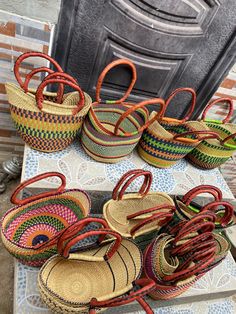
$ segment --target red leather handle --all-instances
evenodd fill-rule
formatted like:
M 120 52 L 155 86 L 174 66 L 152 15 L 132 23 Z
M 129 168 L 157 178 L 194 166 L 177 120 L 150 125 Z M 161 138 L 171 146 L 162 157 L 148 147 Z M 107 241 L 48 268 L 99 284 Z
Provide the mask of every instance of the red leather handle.
M 154 206 L 156 207 L 149 208 L 145 210 L 142 210 L 138 212 L 136 212 L 127 216 L 127 218 L 128 220 L 133 219 L 145 214 L 154 212 L 161 209 L 168 209 L 172 210 L 169 212 L 173 213 L 176 209 L 176 207 L 172 205 L 166 204 L 161 204 L 163 205 Z
M 143 196 L 144 196 L 149 192 L 152 182 L 152 173 L 149 171 L 144 170 L 140 169 L 135 169 L 129 171 L 123 175 L 117 183 L 114 189 L 113 188 L 112 198 L 115 200 L 121 200 L 126 190 L 131 183 L 137 178 L 141 176 L 144 176 L 144 181 L 139 191 L 139 193 Z
M 221 201 L 222 199 L 222 194 L 221 190 L 214 186 L 208 185 L 200 185 L 196 187 L 195 187 L 186 193 L 182 198 L 182 202 L 186 204 L 184 205 L 190 205 L 191 201 L 198 195 L 205 193 L 208 193 L 212 195 L 215 199 L 215 201 Z
M 224 215 L 220 220 L 220 224 L 223 226 L 221 227 L 226 227 L 230 222 L 232 218 L 234 213 L 234 209 L 232 205 L 228 202 L 224 201 L 217 202 L 219 201 L 215 201 L 208 204 L 201 208 L 201 212 L 209 211 L 214 210 L 212 211 L 216 211 L 217 207 L 220 206 L 224 206 Z
M 14 70 L 15 76 L 21 88 L 24 88 L 24 83 L 21 78 L 19 73 L 19 69 L 22 62 L 26 59 L 32 57 L 40 57 L 49 61 L 55 66 L 58 72 L 63 72 L 63 71 L 59 64 L 52 58 L 46 54 L 39 52 L 26 52 L 19 56 L 16 61 L 14 66 Z
M 227 141 L 236 137 L 236 133 L 234 133 L 230 135 L 220 142 L 224 145 L 225 144 L 226 144 Z M 236 144 L 235 146 L 235 151 L 236 149 Z
M 63 231 L 59 238 L 57 243 L 57 247 L 59 254 L 63 255 L 64 243 L 66 241 L 73 238 L 75 236 L 80 232 L 83 228 L 91 223 L 98 223 L 102 225 L 104 227 L 102 228 L 108 229 L 109 227 L 107 223 L 104 219 L 100 218 L 91 217 L 87 217 L 82 219 L 69 226 L 65 229 Z
M 71 76 L 69 81 L 68 78 L 68 74 L 57 72 L 56 72 L 52 74 L 56 76 L 58 76 L 61 78 L 53 78 L 51 79 L 46 77 L 39 86 L 36 93 L 36 99 L 37 105 L 40 110 L 42 110 L 44 98 L 43 97 L 43 91 L 45 87 L 49 84 L 58 83 L 60 83 L 64 85 L 67 85 L 73 88 L 77 91 L 78 91 L 80 98 L 75 109 L 73 109 L 72 114 L 75 115 L 81 110 L 84 105 L 84 94 L 79 85 L 73 82 L 74 80 Z M 66 78 L 67 80 L 63 79 Z
M 187 88 L 188 87 L 184 88 L 179 88 L 173 91 L 170 95 L 166 101 L 166 110 L 171 101 L 175 96 L 177 94 L 181 92 L 186 92 L 190 93 L 192 97 L 191 104 L 187 113 L 184 119 L 180 120 L 181 124 L 182 123 L 188 120 L 191 116 L 194 110 L 196 103 L 196 95 L 195 91 L 191 88 Z
M 120 65 L 125 65 L 129 66 L 132 72 L 132 79 L 130 84 L 126 92 L 122 98 L 118 100 L 114 101 L 107 101 L 107 103 L 116 103 L 114 104 L 120 103 L 125 101 L 126 99 L 130 94 L 136 81 L 137 77 L 135 65 L 129 60 L 127 59 L 120 59 L 116 60 L 107 65 L 101 73 L 98 79 L 96 90 L 96 100 L 99 104 L 101 102 L 101 98 L 100 94 L 102 85 L 105 77 L 107 74 L 111 69 Z
M 97 301 L 95 298 L 90 301 L 90 304 L 91 308 L 106 308 L 119 306 L 127 304 L 137 300 L 139 303 L 143 308 L 147 314 L 153 314 L 153 312 L 149 305 L 141 298 L 145 296 L 145 295 L 151 292 L 155 287 L 155 283 L 153 280 L 146 278 L 141 278 L 143 279 L 138 279 L 134 282 L 134 286 L 139 286 L 143 287 L 133 291 L 128 294 L 117 297 L 110 300 L 102 301 Z M 91 312 L 89 313 L 93 313 L 95 312 Z
M 117 136 L 119 132 L 119 127 L 123 120 L 127 118 L 129 115 L 135 111 L 136 111 L 141 108 L 143 108 L 148 105 L 160 104 L 161 105 L 161 109 L 157 112 L 153 118 L 148 121 L 141 127 L 137 130 L 137 133 L 139 133 L 143 131 L 144 130 L 157 119 L 162 117 L 165 110 L 165 103 L 163 99 L 159 98 L 153 98 L 155 99 L 151 99 L 143 101 L 131 107 L 121 115 L 117 122 L 115 126 L 114 133 Z M 132 133 L 125 132 L 127 133 L 123 134 L 125 136 L 131 136 Z
M 175 134 L 173 138 L 175 140 L 179 139 L 180 142 L 182 137 L 182 141 L 187 142 L 185 141 L 191 140 L 191 142 L 198 142 L 202 141 L 206 139 L 213 139 L 217 138 L 220 142 L 220 138 L 218 134 L 214 132 L 210 131 L 188 131 L 190 132 L 186 132 L 179 134 Z M 202 137 L 203 138 L 191 139 L 185 138 L 185 136 L 190 135 L 192 134 L 194 135 L 205 134 L 207 135 Z
M 104 260 L 110 259 L 112 257 L 119 247 L 122 240 L 122 238 L 120 234 L 116 232 L 109 229 L 100 229 L 102 230 L 97 230 L 89 231 L 79 235 L 68 241 L 62 251 L 62 255 L 66 258 L 68 258 L 69 254 L 70 248 L 80 241 L 88 237 L 96 235 L 111 235 L 115 237 L 115 242 L 108 250 L 104 257 Z
M 51 74 L 55 72 L 51 69 L 46 67 L 41 67 L 33 70 L 29 73 L 27 75 L 24 83 L 23 88 L 26 94 L 28 91 L 28 86 L 31 79 L 35 74 L 42 72 L 46 72 L 50 74 Z M 56 102 L 61 104 L 63 96 L 64 92 L 64 85 L 62 84 L 60 84 L 58 90 L 58 91 Z
M 223 98 L 219 98 L 212 101 L 206 106 L 202 114 L 201 120 L 205 121 L 206 115 L 210 108 L 212 107 L 218 103 L 226 102 L 228 105 L 228 112 L 226 117 L 223 121 L 222 119 L 222 123 L 228 123 L 233 114 L 234 109 L 233 107 L 233 103 L 232 99 L 228 98 L 229 97 L 225 97 Z
M 152 222 L 162 220 L 164 217 L 165 219 L 165 220 L 161 222 L 161 226 L 165 225 L 166 224 L 171 221 L 173 217 L 173 213 L 168 212 L 170 213 L 160 212 L 162 213 L 157 213 L 152 215 L 152 216 L 145 219 L 140 222 L 133 227 L 130 232 L 131 236 L 134 236 L 136 232 L 146 225 Z
M 64 191 L 65 189 L 66 183 L 66 179 L 64 175 L 58 172 L 49 172 L 41 174 L 40 174 L 36 176 L 21 183 L 16 189 L 13 193 L 11 197 L 11 202 L 16 205 L 23 205 L 36 200 L 40 199 L 44 197 L 52 196 Z M 37 182 L 46 178 L 53 177 L 55 176 L 61 178 L 61 186 L 56 189 L 52 191 L 41 193 L 37 195 L 31 196 L 22 200 L 18 199 L 17 200 L 17 196 L 21 190 L 22 190 L 29 185 L 35 182 Z

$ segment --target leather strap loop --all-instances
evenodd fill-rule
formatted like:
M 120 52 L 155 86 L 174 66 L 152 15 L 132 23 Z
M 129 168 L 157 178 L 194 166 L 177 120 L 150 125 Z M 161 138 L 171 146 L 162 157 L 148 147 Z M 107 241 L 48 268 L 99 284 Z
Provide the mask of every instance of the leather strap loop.
M 176 139 L 180 140 L 178 141 L 194 143 L 202 141 L 208 139 L 218 139 L 220 142 L 220 138 L 218 134 L 214 132 L 210 131 L 188 131 L 190 132 L 186 132 L 179 134 L 175 134 L 173 138 L 174 140 L 178 140 Z M 194 134 L 192 135 L 206 134 L 206 136 L 204 136 L 201 138 L 193 139 L 185 138 L 185 136 L 190 135 Z
M 231 139 L 236 138 L 236 133 L 234 133 L 230 135 L 223 140 L 222 139 L 221 144 L 229 148 L 235 149 L 236 151 L 236 145 L 234 145 L 226 143 L 227 141 Z
M 58 172 L 48 172 L 46 173 L 40 174 L 36 176 L 21 183 L 16 189 L 13 193 L 11 197 L 11 202 L 16 205 L 24 205 L 28 203 L 45 197 L 52 196 L 64 191 L 65 189 L 66 183 L 66 179 L 64 175 Z M 52 191 L 41 193 L 37 195 L 31 196 L 24 199 L 22 200 L 16 198 L 20 191 L 21 191 L 26 187 L 31 184 L 50 177 L 55 177 L 53 176 L 59 177 L 61 180 L 61 186 L 56 189 Z
M 104 79 L 107 74 L 111 69 L 120 65 L 125 65 L 129 66 L 132 72 L 132 79 L 130 84 L 126 92 L 122 98 L 118 100 L 112 101 L 108 101 L 105 103 L 112 103 L 117 104 L 125 101 L 128 97 L 130 94 L 136 81 L 137 77 L 135 65 L 129 60 L 127 59 L 120 59 L 116 60 L 107 65 L 101 73 L 98 79 L 96 90 L 96 102 L 99 103 L 101 102 L 101 97 L 100 92 L 101 94 L 101 89 Z
M 184 205 L 190 205 L 191 201 L 198 195 L 205 193 L 209 193 L 210 194 L 214 197 L 215 201 L 221 201 L 222 199 L 222 194 L 221 190 L 214 186 L 210 185 L 200 185 L 196 187 L 195 187 L 186 193 L 182 198 L 182 202 L 186 204 Z
M 202 114 L 201 120 L 210 122 L 214 120 L 206 119 L 206 115 L 210 108 L 219 103 L 226 102 L 228 105 L 228 112 L 226 118 L 223 120 L 222 121 L 223 124 L 229 122 L 229 121 L 233 114 L 234 109 L 233 104 L 233 100 L 227 97 L 223 97 L 225 98 L 219 98 L 212 101 L 206 106 Z M 214 122 L 216 122 L 215 120 Z
M 24 83 L 21 78 L 20 76 L 19 69 L 22 62 L 26 59 L 32 57 L 40 57 L 47 60 L 54 65 L 58 72 L 63 72 L 63 71 L 59 64 L 52 58 L 48 55 L 40 52 L 26 52 L 19 56 L 16 61 L 14 67 L 14 73 L 17 80 L 21 88 L 24 88 Z
M 113 190 L 112 196 L 113 200 L 121 200 L 126 190 L 131 183 L 137 178 L 141 176 L 144 176 L 144 181 L 139 191 L 140 195 L 144 196 L 149 192 L 152 182 L 152 175 L 150 171 L 148 171 L 140 169 L 135 169 L 129 171 L 123 175 L 117 183 L 114 189 Z
M 234 213 L 234 209 L 232 205 L 228 202 L 224 201 L 217 202 L 219 201 L 215 201 L 208 204 L 201 208 L 201 212 L 209 211 L 213 210 L 214 212 L 217 210 L 218 206 L 224 206 L 224 213 L 223 217 L 221 217 L 220 221 L 219 221 L 222 227 L 226 227 L 230 222 L 232 218 Z

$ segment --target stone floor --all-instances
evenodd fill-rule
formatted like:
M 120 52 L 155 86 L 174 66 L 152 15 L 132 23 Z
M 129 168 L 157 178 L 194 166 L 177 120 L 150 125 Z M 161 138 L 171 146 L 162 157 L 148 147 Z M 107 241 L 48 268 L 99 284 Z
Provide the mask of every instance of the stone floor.
M 13 295 L 14 277 L 13 270 L 14 272 L 13 261 L 14 263 L 13 257 L 5 250 L 0 238 L 0 314 L 9 314 L 13 313 Z M 0 219 L 7 209 L 8 209 L 12 206 L 10 202 L 10 197 L 18 182 L 11 182 L 6 192 L 0 195 Z

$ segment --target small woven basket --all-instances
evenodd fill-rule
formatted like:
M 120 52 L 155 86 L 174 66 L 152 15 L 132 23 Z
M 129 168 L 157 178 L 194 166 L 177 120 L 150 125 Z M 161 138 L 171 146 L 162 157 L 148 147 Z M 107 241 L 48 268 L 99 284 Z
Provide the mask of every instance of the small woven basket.
M 59 236 L 63 230 L 68 226 L 87 216 L 90 210 L 90 200 L 88 196 L 85 192 L 78 189 L 65 190 L 66 181 L 64 175 L 54 172 L 48 172 L 37 176 L 26 181 L 19 185 L 11 197 L 11 203 L 17 205 L 6 212 L 1 221 L 1 235 L 2 241 L 7 250 L 22 263 L 31 266 L 39 267 L 50 257 L 56 253 L 56 243 Z M 16 197 L 21 190 L 30 184 L 37 181 L 48 178 L 53 176 L 60 177 L 62 184 L 57 190 L 43 193 L 21 200 Z
M 173 165 L 192 151 L 196 147 L 205 139 L 211 138 L 215 138 L 217 136 L 216 133 L 209 131 L 198 131 L 196 130 L 184 132 L 180 132 L 174 135 L 162 126 L 158 121 L 155 121 L 144 131 L 138 146 L 138 152 L 141 158 L 150 164 L 156 167 L 163 168 L 167 168 Z M 152 113 L 150 117 L 151 119 L 154 113 Z
M 103 214 L 110 228 L 125 237 L 140 238 L 138 237 L 145 234 L 149 238 L 152 231 L 158 231 L 162 226 L 166 224 L 172 219 L 175 208 L 173 200 L 166 193 L 156 192 L 150 192 L 150 189 L 152 181 L 152 176 L 151 172 L 145 170 L 138 169 L 129 171 L 122 176 L 113 190 L 112 199 L 105 203 L 103 210 Z M 124 195 L 125 191 L 134 180 L 143 176 L 145 181 L 141 185 L 140 189 L 138 193 L 129 193 Z M 142 243 L 146 239 L 142 238 Z
M 144 269 L 146 277 L 154 280 L 156 284 L 155 289 L 149 294 L 152 298 L 157 300 L 162 299 L 167 300 L 175 297 L 183 293 L 208 271 L 217 265 L 225 257 L 225 252 L 220 257 L 221 252 L 218 251 L 218 244 L 219 236 L 217 240 L 212 232 L 214 229 L 214 214 L 206 212 L 193 218 L 189 221 L 182 222 L 175 235 L 169 235 L 164 233 L 158 236 L 147 248 L 144 255 Z
M 51 152 L 61 150 L 68 146 L 77 136 L 82 124 L 84 118 L 87 113 L 92 102 L 90 97 L 86 94 L 84 94 L 75 80 L 67 74 L 63 73 L 59 65 L 47 55 L 32 52 L 24 54 L 17 59 L 14 70 L 19 86 L 12 83 L 5 84 L 10 106 L 11 116 L 18 132 L 23 140 L 34 149 L 46 152 Z M 57 68 L 59 72 L 54 72 L 50 69 L 44 67 L 33 70 L 26 77 L 25 82 L 22 81 L 19 74 L 19 67 L 22 61 L 29 57 L 42 57 L 52 62 Z M 28 85 L 31 78 L 38 72 L 46 72 L 50 73 L 39 86 L 36 92 L 28 89 Z M 42 92 L 47 85 L 58 82 L 59 86 L 58 93 Z M 68 85 L 77 91 L 63 95 L 64 89 L 64 85 Z
M 121 160 L 131 153 L 140 139 L 143 131 L 146 128 L 160 115 L 164 109 L 164 101 L 158 98 L 144 101 L 136 105 L 132 105 L 124 102 L 129 95 L 136 81 L 136 70 L 134 65 L 130 60 L 120 59 L 111 63 L 104 69 L 99 77 L 96 90 L 96 102 L 92 104 L 88 114 L 83 124 L 81 138 L 82 145 L 87 154 L 97 161 L 111 163 L 115 163 Z M 119 65 L 127 65 L 131 68 L 133 77 L 130 85 L 124 96 L 121 99 L 112 101 L 102 101 L 100 95 L 102 83 L 108 71 Z M 162 108 L 153 119 L 149 120 L 149 114 L 145 106 L 152 104 L 160 104 Z
M 58 250 L 60 255 L 55 255 L 44 264 L 39 273 L 38 280 L 39 290 L 43 300 L 51 310 L 57 313 L 95 313 L 99 312 L 104 308 L 112 307 L 128 303 L 137 300 L 146 309 L 146 313 L 153 313 L 142 297 L 154 288 L 154 282 L 151 280 L 147 281 L 139 280 L 142 268 L 142 254 L 136 245 L 131 241 L 126 239 L 122 239 L 119 234 L 106 228 L 107 225 L 105 221 L 102 223 L 103 227 L 98 230 L 91 231 L 78 235 L 76 233 L 87 224 L 87 218 L 68 228 L 61 236 L 58 242 Z M 99 235 L 99 242 L 96 247 L 88 248 L 86 250 L 70 253 L 70 248 L 81 240 L 94 235 Z M 144 285 L 140 290 L 131 292 L 133 285 L 139 284 Z M 123 295 L 129 291 L 129 295 Z
M 173 221 L 172 220 L 172 225 L 180 221 L 184 220 L 188 220 L 202 212 L 206 210 L 210 210 L 214 211 L 216 215 L 216 219 L 215 226 L 217 228 L 223 228 L 233 223 L 232 219 L 234 210 L 232 205 L 226 201 L 222 201 L 222 192 L 217 187 L 209 185 L 201 185 L 192 189 L 186 193 L 183 197 L 177 196 L 174 197 L 176 208 Z M 193 200 L 195 197 L 205 193 L 209 194 L 214 197 L 214 200 L 202 206 L 197 203 Z M 224 209 L 218 209 L 220 205 Z

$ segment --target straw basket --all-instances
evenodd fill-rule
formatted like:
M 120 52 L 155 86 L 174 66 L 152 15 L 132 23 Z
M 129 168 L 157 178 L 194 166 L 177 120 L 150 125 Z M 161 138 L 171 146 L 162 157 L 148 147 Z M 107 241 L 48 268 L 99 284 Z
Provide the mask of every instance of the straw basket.
M 132 152 L 141 137 L 143 130 L 146 128 L 161 114 L 164 109 L 164 102 L 161 98 L 144 101 L 136 105 L 132 105 L 124 102 L 129 95 L 136 81 L 136 70 L 134 65 L 130 60 L 120 59 L 111 63 L 104 69 L 99 77 L 96 90 L 96 102 L 93 103 L 86 118 L 82 128 L 81 142 L 83 147 L 87 154 L 97 161 L 111 163 L 115 163 L 121 160 Z M 121 99 L 112 101 L 102 101 L 100 95 L 102 83 L 108 71 L 119 65 L 126 65 L 131 68 L 133 77 L 130 85 L 124 96 Z M 149 114 L 145 106 L 158 103 L 162 106 L 161 111 L 157 113 L 153 119 L 149 120 Z
M 162 117 L 159 121 L 159 122 L 166 131 L 173 132 L 175 135 L 175 128 L 177 128 L 189 120 L 194 110 L 196 103 L 196 95 L 195 91 L 191 88 L 185 87 L 187 88 L 179 88 L 173 91 L 170 95 L 166 101 L 166 110 L 170 104 L 172 100 L 177 94 L 182 93 L 189 93 L 191 96 L 191 103 L 185 117 L 182 119 L 178 119 L 162 116 Z
M 214 228 L 214 217 L 211 213 L 205 212 L 204 214 L 200 214 L 189 221 L 182 224 L 175 236 L 166 234 L 164 233 L 158 236 L 147 248 L 144 255 L 144 269 L 146 277 L 154 280 L 156 284 L 155 288 L 156 289 L 149 294 L 153 299 L 171 299 L 183 293 L 190 287 L 202 276 L 208 271 L 217 265 L 219 261 L 217 251 L 217 242 L 212 232 Z
M 17 187 L 11 198 L 11 202 L 17 206 L 12 208 L 6 212 L 1 221 L 1 235 L 3 243 L 7 250 L 22 263 L 31 266 L 40 266 L 50 257 L 56 253 L 56 242 L 63 229 L 88 215 L 90 208 L 90 200 L 88 196 L 85 192 L 78 189 L 65 190 L 66 180 L 63 174 L 55 172 L 48 172 L 34 177 L 24 182 Z M 32 196 L 28 198 L 21 200 L 17 198 L 17 194 L 24 188 L 30 184 L 40 180 L 48 178 L 54 176 L 59 177 L 62 182 L 61 186 L 54 191 L 47 192 Z
M 33 148 L 40 151 L 49 152 L 61 150 L 68 146 L 75 138 L 78 134 L 84 118 L 88 111 L 91 104 L 91 99 L 88 95 L 84 94 L 75 80 L 70 76 L 62 72 L 56 72 L 52 73 L 52 70 L 44 67 L 34 70 L 28 74 L 24 83 L 22 81 L 19 75 L 19 65 L 25 58 L 34 56 L 35 57 L 41 56 L 49 60 L 55 65 L 55 61 L 48 56 L 38 53 L 27 53 L 18 58 L 15 65 L 14 71 L 20 86 L 12 83 L 6 83 L 6 89 L 10 106 L 11 116 L 18 132 L 24 141 Z M 28 90 L 28 84 L 33 75 L 39 72 L 48 72 L 50 73 L 39 86 L 36 93 L 34 90 Z M 43 93 L 44 88 L 48 85 L 54 83 L 59 83 L 59 88 L 58 93 Z M 68 85 L 77 91 L 63 95 L 64 85 Z
M 183 197 L 175 196 L 174 201 L 175 201 L 176 209 L 174 217 L 173 222 L 174 223 L 184 220 L 188 220 L 199 213 L 207 210 L 211 210 L 215 212 L 216 216 L 216 228 L 221 228 L 226 226 L 232 223 L 233 211 L 234 213 L 233 206 L 229 203 L 222 200 L 222 192 L 217 187 L 209 185 L 201 185 L 192 189 L 186 193 Z M 214 200 L 202 206 L 197 203 L 193 201 L 194 197 L 207 193 L 213 196 Z M 219 206 L 223 206 L 224 208 L 218 209 Z
M 152 181 L 152 176 L 151 172 L 139 169 L 129 171 L 121 177 L 113 191 L 112 200 L 110 200 L 103 206 L 103 214 L 110 228 L 121 234 L 121 236 L 137 238 L 142 235 L 150 234 L 150 232 L 159 230 L 162 226 L 166 224 L 172 219 L 175 209 L 173 200 L 165 193 L 157 192 L 149 192 Z M 125 191 L 134 180 L 142 176 L 144 177 L 144 181 L 138 193 L 129 193 L 124 195 Z
M 144 131 L 138 146 L 138 152 L 141 158 L 150 164 L 156 167 L 165 168 L 172 166 L 181 159 L 185 157 L 189 153 L 196 147 L 200 144 L 202 140 L 210 138 L 214 138 L 217 136 L 216 133 L 209 131 L 189 131 L 174 135 L 165 129 L 158 121 L 155 121 Z M 150 117 L 151 119 L 154 113 L 152 113 Z
M 145 281 L 138 279 L 141 273 L 142 265 L 142 255 L 137 246 L 130 240 L 124 239 L 117 233 L 108 229 L 103 228 L 77 235 L 77 231 L 87 224 L 87 219 L 76 224 L 76 228 L 72 225 L 60 238 L 58 242 L 58 250 L 61 255 L 55 255 L 44 264 L 39 273 L 38 280 L 39 290 L 43 300 L 53 312 L 60 313 L 95 313 L 99 312 L 104 308 L 112 307 L 128 303 L 136 300 L 145 307 L 147 313 L 153 313 L 142 297 L 154 288 L 154 284 L 152 280 Z M 95 235 L 100 235 L 98 246 L 74 253 L 69 253 L 71 246 L 85 238 Z M 145 286 L 136 291 L 123 296 L 123 294 L 133 289 L 133 285 L 140 284 Z M 105 226 L 106 222 L 102 225 Z

